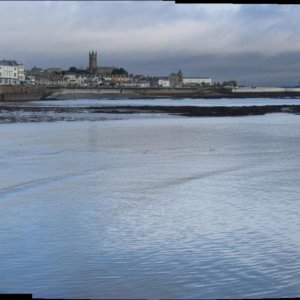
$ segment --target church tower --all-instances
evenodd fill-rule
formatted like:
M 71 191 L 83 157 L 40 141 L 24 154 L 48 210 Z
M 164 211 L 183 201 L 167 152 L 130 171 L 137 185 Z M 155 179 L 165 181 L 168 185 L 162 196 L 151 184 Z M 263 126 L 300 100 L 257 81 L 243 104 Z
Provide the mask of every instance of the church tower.
M 94 72 L 96 70 L 97 66 L 97 52 L 91 51 L 93 52 L 89 52 L 89 71 Z

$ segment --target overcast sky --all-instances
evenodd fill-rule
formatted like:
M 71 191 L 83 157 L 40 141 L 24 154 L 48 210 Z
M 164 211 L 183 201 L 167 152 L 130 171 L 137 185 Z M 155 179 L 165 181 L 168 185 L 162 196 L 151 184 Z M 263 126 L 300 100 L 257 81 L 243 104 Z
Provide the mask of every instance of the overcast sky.
M 36 65 L 44 68 L 51 67 L 69 68 L 71 66 L 88 67 L 88 50 L 98 50 L 98 65 L 123 67 L 131 73 L 163 76 L 180 69 L 187 76 L 210 76 L 214 81 L 236 79 L 240 84 L 255 85 L 298 85 L 300 78 L 300 5 L 261 5 L 205 4 L 176 4 L 172 2 L 148 1 L 124 1 L 120 2 L 82 1 L 36 1 L 26 2 L 0 1 L 0 59 L 15 59 L 23 63 L 27 69 Z

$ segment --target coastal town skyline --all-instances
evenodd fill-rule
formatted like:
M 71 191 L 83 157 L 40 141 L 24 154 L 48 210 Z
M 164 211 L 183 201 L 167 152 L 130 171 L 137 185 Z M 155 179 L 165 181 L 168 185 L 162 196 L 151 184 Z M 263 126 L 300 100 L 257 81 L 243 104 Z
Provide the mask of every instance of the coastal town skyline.
M 298 17 L 299 7 L 292 5 L 248 5 L 218 4 L 177 5 L 172 2 L 162 2 L 154 1 L 138 3 L 133 1 L 117 2 L 81 2 L 39 1 L 35 2 L 1 2 L 0 31 L 3 41 L 0 46 L 1 59 L 15 59 L 22 62 L 27 70 L 35 66 L 44 68 L 59 67 L 67 70 L 70 66 L 87 67 L 86 54 L 91 48 L 97 50 L 100 58 L 99 65 L 114 65 L 124 67 L 129 73 L 153 75 L 167 75 L 179 69 L 190 76 L 208 76 L 218 81 L 236 79 L 240 84 L 251 85 L 298 85 L 300 77 L 300 42 L 297 38 L 300 29 Z M 14 11 L 15 18 L 10 17 L 9 11 Z

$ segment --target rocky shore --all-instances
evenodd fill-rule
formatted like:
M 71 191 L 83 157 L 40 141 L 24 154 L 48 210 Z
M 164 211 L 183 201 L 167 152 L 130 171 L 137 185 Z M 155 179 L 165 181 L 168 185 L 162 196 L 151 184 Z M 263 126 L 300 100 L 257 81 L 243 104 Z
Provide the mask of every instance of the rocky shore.
M 0 107 L 0 123 L 21 122 L 40 122 L 63 121 L 89 120 L 91 115 L 93 115 L 93 120 L 103 120 L 103 114 L 166 114 L 191 117 L 217 117 L 261 115 L 269 113 L 285 113 L 300 114 L 300 105 L 276 105 L 254 106 L 235 106 L 231 107 L 219 106 L 206 107 L 186 106 L 100 106 L 78 107 L 44 106 L 35 106 L 31 104 L 21 105 L 17 103 L 3 104 Z

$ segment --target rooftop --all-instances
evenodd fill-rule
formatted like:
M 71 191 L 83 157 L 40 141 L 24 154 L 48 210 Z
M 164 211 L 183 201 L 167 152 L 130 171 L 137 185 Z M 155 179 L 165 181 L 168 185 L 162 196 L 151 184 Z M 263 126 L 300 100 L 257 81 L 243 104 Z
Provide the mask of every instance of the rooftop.
M 0 65 L 9 66 L 17 66 L 22 65 L 14 60 L 0 60 Z

